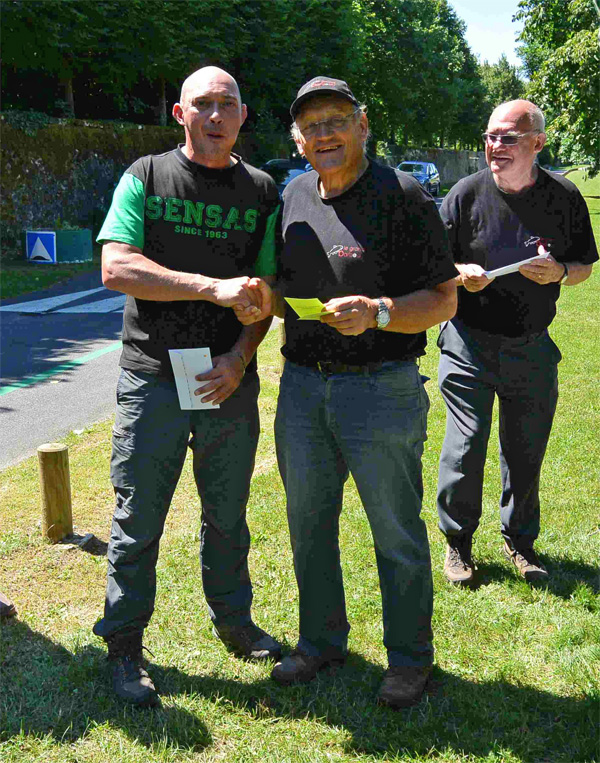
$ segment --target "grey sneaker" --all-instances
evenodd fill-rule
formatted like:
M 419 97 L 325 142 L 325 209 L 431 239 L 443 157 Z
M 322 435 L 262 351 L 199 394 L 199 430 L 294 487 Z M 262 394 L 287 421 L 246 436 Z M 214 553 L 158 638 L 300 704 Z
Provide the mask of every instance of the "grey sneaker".
M 471 586 L 474 581 L 474 572 L 476 568 L 471 555 L 472 543 L 472 536 L 468 535 L 452 536 L 447 537 L 447 547 L 444 565 L 444 574 L 447 580 L 455 585 L 466 586 Z
M 511 561 L 518 572 L 528 583 L 535 582 L 540 582 L 548 580 L 548 572 L 532 547 L 518 550 L 514 548 L 505 540 L 503 551 L 508 560 Z
M 296 650 L 291 655 L 287 656 L 280 662 L 276 664 L 271 673 L 271 677 L 277 682 L 283 685 L 289 685 L 295 683 L 307 683 L 314 679 L 318 672 L 328 667 L 339 666 L 343 665 L 345 661 L 345 657 L 341 655 L 337 657 L 310 656 Z
M 213 634 L 221 640 L 228 650 L 239 656 L 252 660 L 259 661 L 270 659 L 278 660 L 281 655 L 281 646 L 271 635 L 252 623 L 247 625 L 213 625 Z
M 378 703 L 395 709 L 404 708 L 418 703 L 422 696 L 431 672 L 431 667 L 405 666 L 390 667 L 386 672 L 377 697 Z
M 142 630 L 123 634 L 115 634 L 106 639 L 108 647 L 108 659 L 111 669 L 113 689 L 118 696 L 126 701 L 139 707 L 151 707 L 161 703 L 153 683 L 144 667 L 144 661 L 142 653 Z

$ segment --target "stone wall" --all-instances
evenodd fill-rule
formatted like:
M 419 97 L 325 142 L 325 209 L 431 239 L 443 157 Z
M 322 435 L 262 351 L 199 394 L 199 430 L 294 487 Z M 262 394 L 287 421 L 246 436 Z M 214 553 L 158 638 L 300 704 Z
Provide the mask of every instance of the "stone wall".
M 2 128 L 0 231 L 3 258 L 18 259 L 22 257 L 22 232 L 27 229 L 76 227 L 91 228 L 95 238 L 110 205 L 115 187 L 125 169 L 141 156 L 169 151 L 184 139 L 181 128 L 113 124 L 107 123 L 54 124 L 42 127 L 30 135 L 3 122 Z M 252 164 L 261 164 L 266 158 L 287 157 L 291 144 L 286 135 L 260 136 L 241 134 L 234 149 Z

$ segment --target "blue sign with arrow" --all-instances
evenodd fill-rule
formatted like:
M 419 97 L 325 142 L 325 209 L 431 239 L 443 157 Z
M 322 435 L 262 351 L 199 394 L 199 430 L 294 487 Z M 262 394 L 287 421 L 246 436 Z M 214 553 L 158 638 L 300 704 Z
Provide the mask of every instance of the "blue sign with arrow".
M 57 264 L 56 241 L 56 235 L 55 231 L 26 231 L 26 252 L 27 260 L 33 262 L 52 263 Z

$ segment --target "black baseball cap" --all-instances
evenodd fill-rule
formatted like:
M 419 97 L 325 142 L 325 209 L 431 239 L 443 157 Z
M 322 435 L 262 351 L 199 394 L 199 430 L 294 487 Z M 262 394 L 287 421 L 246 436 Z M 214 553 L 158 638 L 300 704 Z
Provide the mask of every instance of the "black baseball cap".
M 290 114 L 295 119 L 301 105 L 316 94 L 324 93 L 328 93 L 340 95 L 356 106 L 360 105 L 346 82 L 332 77 L 317 76 L 312 79 L 303 85 L 298 92 L 296 98 L 290 108 Z

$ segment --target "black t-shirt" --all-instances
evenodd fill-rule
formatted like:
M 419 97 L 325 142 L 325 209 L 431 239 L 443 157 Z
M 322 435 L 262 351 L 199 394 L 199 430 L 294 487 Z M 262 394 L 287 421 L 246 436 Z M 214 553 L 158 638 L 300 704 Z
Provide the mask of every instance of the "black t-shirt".
M 543 239 L 555 259 L 560 262 L 574 261 L 590 264 L 599 259 L 586 205 L 576 186 L 564 177 L 539 169 L 536 184 L 522 193 L 508 194 L 499 190 L 488 168 L 460 181 L 451 190 L 441 206 L 441 215 L 447 228 L 455 262 L 480 264 L 485 270 L 492 270 L 536 255 L 538 242 Z M 508 336 L 521 336 L 541 331 L 550 325 L 556 313 L 556 304 L 560 291 L 558 283 L 539 285 L 518 273 L 498 277 L 481 292 L 469 292 L 464 288 L 458 288 L 458 309 L 456 317 L 467 325 L 490 333 Z
M 323 303 L 332 298 L 354 295 L 399 297 L 421 289 L 430 288 L 456 276 L 443 226 L 434 202 L 411 176 L 390 168 L 371 163 L 360 179 L 344 193 L 331 199 L 322 199 L 317 191 L 318 174 L 314 171 L 298 176 L 285 189 L 282 226 L 283 246 L 277 275 L 284 296 L 298 298 L 319 298 Z M 426 333 L 406 334 L 370 329 L 358 336 L 345 336 L 320 321 L 300 321 L 286 303 L 285 323 L 286 341 L 282 351 L 286 358 L 303 365 L 311 365 L 318 361 L 342 362 L 352 364 L 414 358 L 423 354 L 426 344 Z
M 239 156 L 232 168 L 212 169 L 190 161 L 179 148 L 161 155 L 144 157 L 136 161 L 124 174 L 115 192 L 111 208 L 98 237 L 99 242 L 112 240 L 131 244 L 141 249 L 146 257 L 172 270 L 224 279 L 247 275 L 275 275 L 275 234 L 279 200 L 277 189 L 270 176 L 243 162 Z M 151 301 L 127 296 L 124 314 L 122 368 L 173 377 L 168 350 L 208 346 L 213 357 L 229 351 L 243 329 L 232 310 L 203 300 Z M 256 367 L 254 358 L 249 370 Z

